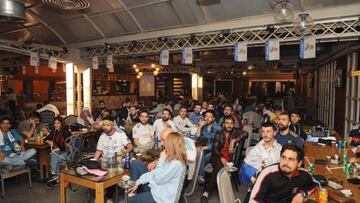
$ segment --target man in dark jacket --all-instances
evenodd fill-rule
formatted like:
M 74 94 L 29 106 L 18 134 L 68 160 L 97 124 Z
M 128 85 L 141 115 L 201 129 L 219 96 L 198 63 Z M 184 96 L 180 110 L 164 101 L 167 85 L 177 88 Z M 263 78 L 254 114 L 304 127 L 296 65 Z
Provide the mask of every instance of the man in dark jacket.
M 215 140 L 212 149 L 212 153 L 211 162 L 213 170 L 208 178 L 208 183 L 204 190 L 204 192 L 201 198 L 202 203 L 207 202 L 208 197 L 213 191 L 216 187 L 217 183 L 216 180 L 217 174 L 221 169 L 222 167 L 227 166 L 235 152 L 235 144 L 241 140 L 246 138 L 245 134 L 236 128 L 234 128 L 234 123 L 235 123 L 234 119 L 231 115 L 229 116 L 224 116 L 223 129 L 215 135 Z
M 300 113 L 298 111 L 294 111 L 289 114 L 291 123 L 290 127 L 290 131 L 291 130 L 297 134 L 305 141 L 306 141 L 307 136 L 303 130 L 300 124 L 301 116 L 300 118 Z

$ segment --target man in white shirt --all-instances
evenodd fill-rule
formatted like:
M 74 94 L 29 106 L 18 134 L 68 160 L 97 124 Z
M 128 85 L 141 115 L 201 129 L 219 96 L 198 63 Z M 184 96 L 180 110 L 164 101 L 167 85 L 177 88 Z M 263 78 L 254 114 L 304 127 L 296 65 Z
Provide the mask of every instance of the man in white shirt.
M 142 111 L 139 116 L 140 122 L 135 125 L 132 130 L 132 136 L 133 134 L 135 148 L 134 151 L 137 152 L 142 152 L 146 150 L 151 149 L 154 143 L 154 127 L 149 124 L 148 123 L 149 116 L 147 111 Z
M 195 135 L 197 130 L 196 126 L 193 124 L 192 123 L 187 116 L 187 107 L 183 106 L 181 106 L 179 110 L 179 115 L 174 118 L 173 121 L 178 132 L 183 133 L 181 134 L 185 135 L 189 133 L 192 135 Z
M 165 108 L 165 109 L 162 110 L 162 118 L 160 119 L 158 119 L 154 122 L 153 127 L 155 131 L 155 137 L 159 138 L 161 132 L 166 128 L 172 128 L 173 131 L 177 132 L 177 130 L 174 123 L 170 120 L 171 114 L 170 110 Z
M 128 153 L 132 151 L 133 147 L 130 140 L 129 140 L 124 132 L 120 131 L 116 131 L 116 129 L 114 123 L 114 119 L 110 116 L 104 117 L 102 123 L 104 132 L 101 135 L 98 141 L 96 152 L 94 157 L 95 161 L 99 159 L 101 155 L 113 154 L 117 152 Z
M 276 132 L 276 127 L 271 123 L 265 123 L 261 125 L 261 133 L 262 139 L 257 145 L 250 149 L 250 150 L 246 156 L 242 165 L 241 168 L 240 178 L 243 183 L 249 186 L 255 182 L 255 177 L 257 173 L 267 166 L 271 165 L 275 163 L 279 163 L 280 159 L 280 154 L 282 147 L 276 140 L 275 137 Z

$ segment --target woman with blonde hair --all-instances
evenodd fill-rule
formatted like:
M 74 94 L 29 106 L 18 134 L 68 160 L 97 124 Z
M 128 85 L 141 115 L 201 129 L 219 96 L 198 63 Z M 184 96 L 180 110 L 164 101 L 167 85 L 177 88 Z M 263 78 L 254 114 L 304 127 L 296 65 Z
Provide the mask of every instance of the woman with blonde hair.
M 179 190 L 181 190 L 186 170 L 186 150 L 183 135 L 176 132 L 171 132 L 168 136 L 164 144 L 164 150 L 160 154 L 160 158 L 155 169 L 140 176 L 140 177 L 136 182 L 134 187 L 130 189 L 131 193 L 136 191 L 140 184 L 144 192 L 138 193 L 129 199 L 129 203 L 175 203 L 178 199 Z M 143 186 L 147 184 L 147 188 Z

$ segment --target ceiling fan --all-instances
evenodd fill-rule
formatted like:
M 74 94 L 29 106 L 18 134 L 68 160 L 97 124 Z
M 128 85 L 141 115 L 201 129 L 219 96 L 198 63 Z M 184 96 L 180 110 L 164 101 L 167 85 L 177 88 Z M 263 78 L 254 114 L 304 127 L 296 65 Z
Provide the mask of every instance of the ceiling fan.
M 5 23 L 3 22 L 12 23 L 18 23 L 22 24 L 27 22 L 27 20 L 25 16 L 26 6 L 25 8 L 25 3 L 33 3 L 36 1 L 32 0 L 22 0 L 24 1 L 16 0 L 0 0 L 0 23 Z M 82 10 L 86 9 L 90 7 L 90 3 L 85 0 L 36 0 L 42 2 L 47 5 L 63 10 Z

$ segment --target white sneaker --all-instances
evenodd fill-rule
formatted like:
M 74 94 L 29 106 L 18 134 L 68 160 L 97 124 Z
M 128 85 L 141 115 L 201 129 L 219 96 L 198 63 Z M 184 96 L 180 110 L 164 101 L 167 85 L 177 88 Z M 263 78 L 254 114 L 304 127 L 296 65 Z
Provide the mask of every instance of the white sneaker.
M 107 198 L 106 203 L 113 203 L 113 200 L 112 199 L 108 199 Z

